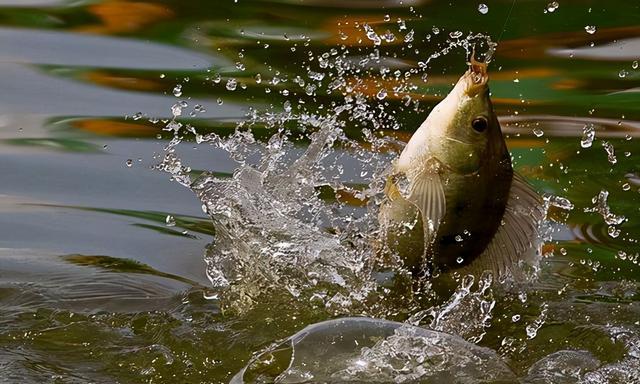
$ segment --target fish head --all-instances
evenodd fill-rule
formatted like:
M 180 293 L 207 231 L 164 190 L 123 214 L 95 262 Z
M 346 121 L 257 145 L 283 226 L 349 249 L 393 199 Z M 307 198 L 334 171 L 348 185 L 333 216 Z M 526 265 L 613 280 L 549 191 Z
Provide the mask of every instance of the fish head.
M 399 169 L 405 171 L 433 158 L 437 159 L 442 165 L 459 174 L 470 174 L 476 172 L 486 163 L 501 160 L 507 152 L 499 123 L 491 103 L 488 82 L 487 64 L 472 59 L 468 70 L 462 76 L 451 91 L 439 104 L 435 106 L 425 121 L 413 135 L 397 162 Z

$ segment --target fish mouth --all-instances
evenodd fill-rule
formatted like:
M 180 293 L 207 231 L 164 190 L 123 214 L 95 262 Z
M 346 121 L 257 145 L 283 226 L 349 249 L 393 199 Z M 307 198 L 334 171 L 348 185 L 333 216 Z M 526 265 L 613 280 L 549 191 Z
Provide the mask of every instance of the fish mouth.
M 476 60 L 472 53 L 469 64 L 469 70 L 462 76 L 465 80 L 465 92 L 468 96 L 473 97 L 486 90 L 489 78 L 487 68 L 489 63 Z

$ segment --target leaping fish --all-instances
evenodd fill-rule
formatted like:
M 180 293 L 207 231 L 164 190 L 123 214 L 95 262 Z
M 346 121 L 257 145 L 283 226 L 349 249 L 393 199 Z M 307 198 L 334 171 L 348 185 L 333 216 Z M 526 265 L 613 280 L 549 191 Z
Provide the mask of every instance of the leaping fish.
M 464 268 L 471 272 L 491 271 L 499 275 L 517 271 L 516 266 L 530 254 L 544 213 L 540 196 L 512 168 L 511 158 L 490 98 L 488 82 L 487 63 L 477 61 L 472 57 L 468 68 L 451 91 L 432 111 L 413 135 L 399 157 L 394 162 L 385 186 L 385 197 L 379 213 L 381 239 L 379 253 L 398 256 L 414 273 L 437 270 L 442 271 Z

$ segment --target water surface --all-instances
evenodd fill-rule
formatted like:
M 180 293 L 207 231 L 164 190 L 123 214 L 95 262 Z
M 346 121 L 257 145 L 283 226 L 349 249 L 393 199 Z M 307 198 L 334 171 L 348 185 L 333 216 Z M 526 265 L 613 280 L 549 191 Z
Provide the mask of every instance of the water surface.
M 491 93 L 517 169 L 539 192 L 568 199 L 574 209 L 552 209 L 553 228 L 538 281 L 523 292 L 493 287 L 491 296 L 470 296 L 464 314 L 477 315 L 474 299 L 496 301 L 489 320 L 470 331 L 455 326 L 455 316 L 444 317 L 439 330 L 460 335 L 496 353 L 521 381 L 551 383 L 564 366 L 583 367 L 564 382 L 639 382 L 640 256 L 640 145 L 639 5 L 624 0 L 542 2 L 487 1 L 488 13 L 479 12 L 477 3 L 451 5 L 449 1 L 283 0 L 195 1 L 102 1 L 0 1 L 0 176 L 0 381 L 9 383 L 150 382 L 226 383 L 258 352 L 314 323 L 336 317 L 370 315 L 405 322 L 421 309 L 393 297 L 375 308 L 355 305 L 339 307 L 297 296 L 285 283 L 241 308 L 216 297 L 205 262 L 214 246 L 214 228 L 195 194 L 152 167 L 161 161 L 172 133 L 163 129 L 171 118 L 194 126 L 199 134 L 214 133 L 227 138 L 240 121 L 251 119 L 250 109 L 262 113 L 311 112 L 321 115 L 346 99 L 342 90 L 328 91 L 332 80 L 340 78 L 335 69 L 318 64 L 324 53 L 330 61 L 341 55 L 363 69 L 341 77 L 353 82 L 372 111 L 384 111 L 394 118 L 374 115 L 375 128 L 362 119 L 346 120 L 341 139 L 327 159 L 344 167 L 335 180 L 356 190 L 370 181 L 363 155 L 348 148 L 348 141 L 372 149 L 369 132 L 397 139 L 400 147 L 466 67 L 464 49 L 454 49 L 421 68 L 419 64 L 459 34 L 483 33 L 500 42 L 491 69 Z M 187 134 L 176 150 L 195 176 L 205 170 L 228 181 L 239 164 L 217 146 L 199 145 Z M 266 142 L 281 126 L 295 132 L 299 124 L 285 119 L 280 125 L 261 121 L 251 126 L 255 138 Z M 308 147 L 310 130 L 297 134 L 278 166 L 291 163 Z M 361 212 L 363 204 L 346 192 L 339 212 Z M 603 190 L 611 213 L 625 218 L 617 221 L 593 208 Z M 377 47 L 362 26 L 366 23 L 380 36 L 392 33 Z M 336 193 L 324 186 L 322 197 L 332 205 Z M 394 155 L 392 142 L 378 158 L 389 159 Z M 182 100 L 186 103 L 178 117 L 171 107 Z M 581 145 L 592 128 L 596 139 Z M 431 326 L 428 315 L 420 325 Z

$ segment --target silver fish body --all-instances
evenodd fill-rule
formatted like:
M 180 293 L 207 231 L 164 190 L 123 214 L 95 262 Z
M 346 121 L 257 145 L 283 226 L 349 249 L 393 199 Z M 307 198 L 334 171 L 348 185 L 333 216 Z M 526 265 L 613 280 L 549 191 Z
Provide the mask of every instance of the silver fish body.
M 399 258 L 414 272 L 435 269 L 445 271 L 465 267 L 470 271 L 490 270 L 498 274 L 516 270 L 515 265 L 525 258 L 525 252 L 531 249 L 543 214 L 539 196 L 512 170 L 511 159 L 489 96 L 488 77 L 485 64 L 473 62 L 471 67 L 460 79 L 446 98 L 437 105 L 413 136 L 393 166 L 385 188 L 386 197 L 380 209 L 381 239 L 380 254 Z

